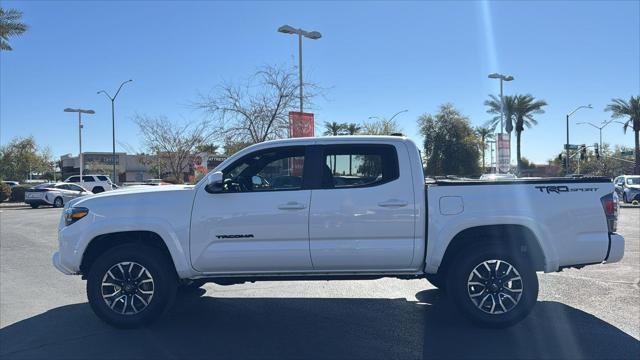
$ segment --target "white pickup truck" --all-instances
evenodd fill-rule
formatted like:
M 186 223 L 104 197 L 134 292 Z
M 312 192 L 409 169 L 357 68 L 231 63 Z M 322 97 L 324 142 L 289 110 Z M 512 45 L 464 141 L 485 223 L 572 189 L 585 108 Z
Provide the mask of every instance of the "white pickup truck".
M 118 327 L 134 327 L 152 322 L 170 305 L 177 289 L 209 282 L 226 285 L 250 281 L 368 279 L 391 277 L 403 279 L 426 279 L 443 290 L 472 321 L 489 326 L 508 326 L 525 318 L 536 302 L 538 291 L 537 271 L 554 272 L 564 268 L 619 261 L 624 255 L 624 238 L 616 233 L 617 201 L 612 182 L 606 178 L 508 180 L 504 181 L 435 181 L 426 185 L 420 153 L 414 142 L 399 136 L 341 136 L 270 141 L 250 146 L 227 159 L 195 186 L 170 186 L 114 191 L 76 199 L 66 205 L 59 227 L 59 251 L 52 256 L 55 267 L 65 274 L 80 274 L 87 279 L 87 295 L 92 309 L 104 321 Z

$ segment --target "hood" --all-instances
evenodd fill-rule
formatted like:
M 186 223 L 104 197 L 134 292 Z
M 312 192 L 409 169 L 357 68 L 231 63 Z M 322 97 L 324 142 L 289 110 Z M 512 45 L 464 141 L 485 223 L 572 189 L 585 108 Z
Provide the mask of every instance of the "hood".
M 119 203 L 126 203 L 131 204 L 131 200 L 138 199 L 165 197 L 170 197 L 177 192 L 190 192 L 194 189 L 194 185 L 171 185 L 155 186 L 142 185 L 120 188 L 114 190 L 76 198 L 68 202 L 65 207 L 76 206 L 89 206 L 90 204 Z
M 640 190 L 640 184 L 636 185 L 635 184 L 633 185 L 627 185 L 625 186 L 631 189 L 638 190 Z

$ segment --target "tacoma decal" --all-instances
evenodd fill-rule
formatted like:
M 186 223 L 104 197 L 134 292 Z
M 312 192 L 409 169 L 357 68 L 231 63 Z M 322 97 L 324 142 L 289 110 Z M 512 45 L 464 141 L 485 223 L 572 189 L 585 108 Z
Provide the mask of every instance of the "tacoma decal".
M 535 186 L 534 188 L 539 190 L 541 192 L 546 192 L 547 194 L 552 193 L 556 193 L 558 194 L 568 192 L 594 192 L 598 190 L 598 188 L 596 187 L 584 188 L 569 188 L 569 187 L 565 185 L 560 185 L 562 186 Z
M 252 234 L 232 234 L 228 235 L 217 235 L 215 236 L 219 239 L 240 238 L 254 238 L 254 235 Z

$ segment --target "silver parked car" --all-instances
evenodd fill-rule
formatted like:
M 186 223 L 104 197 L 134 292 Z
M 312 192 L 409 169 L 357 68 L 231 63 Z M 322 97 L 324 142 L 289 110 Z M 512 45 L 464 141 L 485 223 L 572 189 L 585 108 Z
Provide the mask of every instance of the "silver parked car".
M 65 203 L 74 198 L 94 194 L 78 185 L 69 183 L 48 183 L 46 184 L 41 184 L 25 191 L 25 203 L 29 204 L 33 209 L 37 208 L 41 205 L 50 205 L 54 207 L 63 207 Z

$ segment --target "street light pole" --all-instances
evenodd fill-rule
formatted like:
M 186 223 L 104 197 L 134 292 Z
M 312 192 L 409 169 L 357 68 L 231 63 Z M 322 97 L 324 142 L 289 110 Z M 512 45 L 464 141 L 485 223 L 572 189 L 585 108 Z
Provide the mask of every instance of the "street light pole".
M 408 109 L 403 110 L 399 111 L 392 116 L 388 121 L 390 122 L 391 121 L 398 115 L 405 112 L 408 112 Z M 384 120 L 384 119 L 377 116 L 370 116 L 369 119 L 374 119 L 376 118 L 380 120 Z
M 566 153 L 565 174 L 566 176 L 569 172 L 569 165 L 570 161 L 569 152 L 569 147 L 570 143 L 569 136 L 569 120 L 570 116 L 574 114 L 577 111 L 583 108 L 593 109 L 592 108 L 591 103 L 587 105 L 583 105 L 578 107 L 571 112 L 566 115 L 566 140 L 565 149 Z
M 599 148 L 602 149 L 602 130 L 608 125 L 614 121 L 612 120 L 608 121 L 604 121 L 602 126 L 598 126 L 590 122 L 579 122 L 575 124 L 577 125 L 589 125 L 599 130 Z
M 321 38 L 321 34 L 316 31 L 312 31 L 308 32 L 302 29 L 296 29 L 288 25 L 284 25 L 278 28 L 278 32 L 289 34 L 298 34 L 299 56 L 299 78 L 300 110 L 301 114 L 303 111 L 303 86 L 302 63 L 302 36 L 306 37 L 310 39 L 316 40 Z
M 112 117 L 112 177 L 112 182 L 117 183 L 116 163 L 115 144 L 115 101 L 120 91 L 125 84 L 134 81 L 130 78 L 129 80 L 122 82 L 114 96 L 112 97 L 104 90 L 97 91 L 97 94 L 103 93 L 111 101 Z
M 504 107 L 503 84 L 504 81 L 510 81 L 514 80 L 514 77 L 510 75 L 506 75 L 498 73 L 493 73 L 488 75 L 488 78 L 495 79 L 500 79 L 500 113 L 501 117 L 500 124 L 500 133 L 498 139 L 498 145 L 497 149 L 498 159 L 501 159 L 501 149 L 503 149 L 503 145 L 501 145 L 503 136 L 504 128 Z M 509 152 L 508 161 L 510 165 L 510 148 Z M 499 174 L 502 171 L 498 171 Z M 510 147 L 510 141 L 509 144 Z
M 65 108 L 63 112 L 73 112 L 78 113 L 78 124 L 79 146 L 79 152 L 80 172 L 80 183 L 83 184 L 83 165 L 82 144 L 82 132 L 81 132 L 83 127 L 81 117 L 81 113 L 90 114 L 95 114 L 95 111 L 91 110 Z

